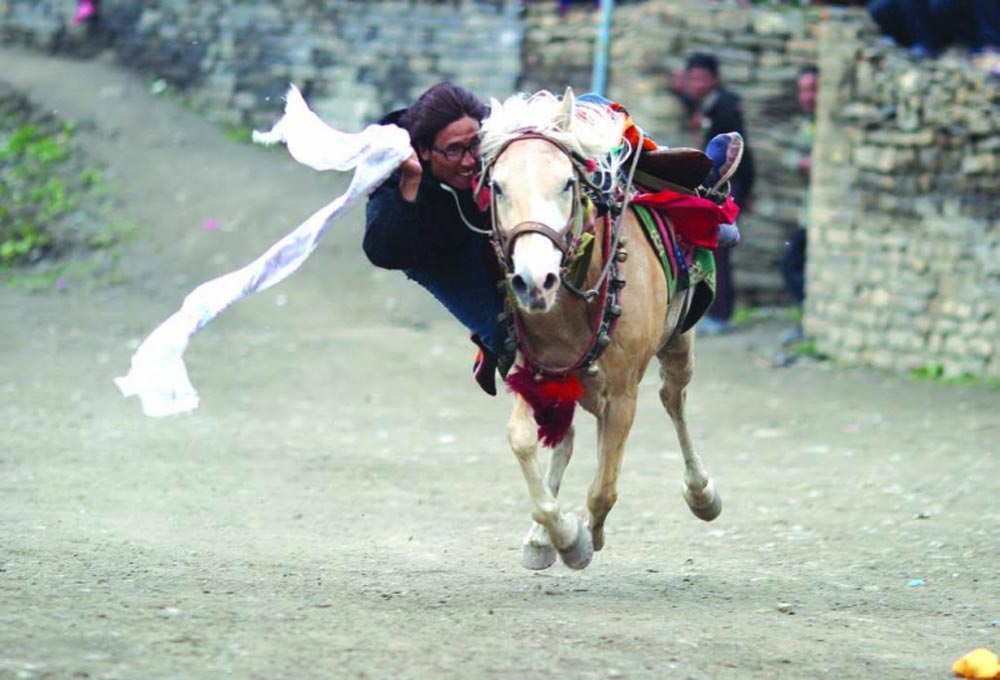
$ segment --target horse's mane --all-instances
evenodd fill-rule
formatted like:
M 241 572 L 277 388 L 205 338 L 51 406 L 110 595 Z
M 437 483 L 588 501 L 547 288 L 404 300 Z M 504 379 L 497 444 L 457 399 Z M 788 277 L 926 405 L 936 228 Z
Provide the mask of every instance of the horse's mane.
M 608 173 L 612 177 L 616 177 L 619 166 L 630 150 L 622 137 L 626 116 L 603 103 L 576 100 L 570 125 L 565 128 L 561 117 L 563 100 L 550 92 L 543 90 L 533 94 L 518 93 L 501 102 L 492 98 L 490 115 L 482 122 L 480 149 L 484 163 L 491 163 L 507 142 L 527 131 L 538 132 L 561 144 L 580 157 L 594 160 L 598 172 Z

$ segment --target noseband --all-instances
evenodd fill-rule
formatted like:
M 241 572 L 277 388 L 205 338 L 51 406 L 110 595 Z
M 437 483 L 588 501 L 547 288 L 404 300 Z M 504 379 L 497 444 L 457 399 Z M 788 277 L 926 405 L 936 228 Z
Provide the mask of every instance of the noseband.
M 503 268 L 509 274 L 511 270 L 513 246 L 518 238 L 529 233 L 538 233 L 549 239 L 562 254 L 560 266 L 564 273 L 575 259 L 585 231 L 586 203 L 587 195 L 581 191 L 581 184 L 597 192 L 602 190 L 590 180 L 585 162 L 558 141 L 538 132 L 526 132 L 509 140 L 501 146 L 489 164 L 484 165 L 481 183 L 475 193 L 480 192 L 487 181 L 492 185 L 491 171 L 493 166 L 503 153 L 514 143 L 533 139 L 542 140 L 556 147 L 571 161 L 574 169 L 573 192 L 570 215 L 560 229 L 535 221 L 525 221 L 517 224 L 506 233 L 502 230 L 498 220 L 496 191 L 491 189 L 491 203 L 492 243 Z

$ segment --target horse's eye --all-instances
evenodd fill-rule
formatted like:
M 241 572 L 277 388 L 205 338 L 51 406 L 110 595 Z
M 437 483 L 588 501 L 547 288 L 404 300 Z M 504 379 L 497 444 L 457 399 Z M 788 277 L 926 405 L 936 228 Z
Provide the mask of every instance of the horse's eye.
M 573 179 L 568 179 L 565 184 L 562 190 L 563 193 L 569 192 L 573 190 L 575 183 Z
M 497 198 L 502 198 L 504 193 L 502 187 L 498 184 L 493 182 L 492 189 L 493 195 Z

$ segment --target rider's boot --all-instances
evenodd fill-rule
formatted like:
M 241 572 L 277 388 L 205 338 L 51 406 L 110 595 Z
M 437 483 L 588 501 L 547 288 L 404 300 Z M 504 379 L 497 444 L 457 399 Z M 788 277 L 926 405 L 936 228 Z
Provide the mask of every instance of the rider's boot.
M 496 381 L 496 375 L 498 367 L 497 355 L 486 347 L 478 334 L 472 334 L 471 339 L 477 346 L 477 351 L 473 365 L 473 377 L 482 390 L 491 396 L 496 396 L 497 392 Z
M 712 168 L 701 185 L 713 192 L 725 193 L 726 185 L 738 169 L 743 156 L 744 148 L 744 142 L 742 136 L 736 132 L 730 132 L 717 135 L 710 140 L 706 146 L 705 152 L 712 162 Z
M 728 197 L 730 192 L 729 182 L 738 169 L 743 156 L 744 144 L 742 136 L 736 132 L 715 135 L 706 146 L 705 152 L 712 162 L 712 168 L 703 182 L 699 193 L 721 205 Z M 721 224 L 719 230 L 718 247 L 723 248 L 735 247 L 742 241 L 738 225 L 734 224 Z

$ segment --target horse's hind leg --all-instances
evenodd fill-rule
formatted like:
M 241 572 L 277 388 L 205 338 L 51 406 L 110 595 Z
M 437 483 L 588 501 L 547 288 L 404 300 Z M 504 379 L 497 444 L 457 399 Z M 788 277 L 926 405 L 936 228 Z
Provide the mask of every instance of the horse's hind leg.
M 609 400 L 598 420 L 598 430 L 599 450 L 598 469 L 588 492 L 588 507 L 590 511 L 590 526 L 594 549 L 601 550 L 604 544 L 604 526 L 606 518 L 618 498 L 618 479 L 624 452 L 624 446 L 634 420 L 636 405 L 637 393 L 633 390 L 631 393 Z
M 546 569 L 556 561 L 557 553 L 545 528 L 535 521 L 524 541 L 522 559 L 523 566 L 529 569 L 536 570 Z M 545 485 L 554 497 L 558 497 L 562 478 L 573 452 L 574 428 L 571 427 L 563 441 L 552 450 L 547 470 L 544 479 Z
M 685 472 L 683 495 L 692 512 L 701 519 L 708 521 L 715 519 L 721 511 L 721 499 L 707 474 L 700 458 L 693 448 L 686 423 L 684 410 L 687 386 L 690 382 L 693 372 L 693 331 L 678 336 L 657 354 L 661 368 L 662 385 L 659 393 L 662 404 L 673 421 L 684 458 Z
M 590 540 L 590 534 L 583 522 L 574 516 L 560 511 L 558 501 L 543 478 L 537 458 L 538 439 L 537 427 L 530 408 L 523 399 L 517 396 L 508 424 L 508 439 L 524 475 L 533 506 L 532 518 L 545 529 L 553 545 L 559 552 L 567 566 L 580 570 L 589 564 L 593 551 Z

